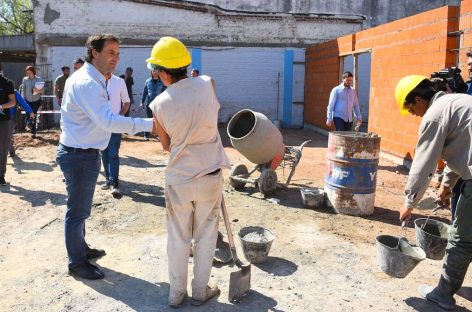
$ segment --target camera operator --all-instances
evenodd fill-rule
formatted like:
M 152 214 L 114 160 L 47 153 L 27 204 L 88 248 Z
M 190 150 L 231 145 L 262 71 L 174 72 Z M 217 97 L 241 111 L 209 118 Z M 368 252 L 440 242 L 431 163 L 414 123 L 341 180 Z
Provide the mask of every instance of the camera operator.
M 460 74 L 461 70 L 456 67 L 449 67 L 433 73 L 431 75 L 431 79 L 435 85 L 435 89 L 438 91 L 444 91 L 447 93 L 464 93 L 472 95 L 471 81 L 470 78 L 472 74 L 472 51 L 467 52 L 468 60 L 468 68 L 469 80 L 465 83 Z M 455 213 L 463 181 L 460 177 L 452 189 L 451 206 L 451 224 L 455 218 Z M 451 185 L 451 182 L 454 177 L 454 174 L 447 165 L 443 172 L 443 176 L 441 180 L 440 192 L 444 190 L 444 185 Z

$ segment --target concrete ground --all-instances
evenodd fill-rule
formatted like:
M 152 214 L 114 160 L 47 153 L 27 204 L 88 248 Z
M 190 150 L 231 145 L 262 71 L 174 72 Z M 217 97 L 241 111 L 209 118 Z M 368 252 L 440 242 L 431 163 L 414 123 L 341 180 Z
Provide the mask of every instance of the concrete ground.
M 66 194 L 61 172 L 54 160 L 58 131 L 39 132 L 38 139 L 32 141 L 27 134 L 16 134 L 17 156 L 8 159 L 7 176 L 8 186 L 0 187 L 0 273 L 0 311 L 172 311 L 167 306 L 168 285 L 166 247 L 165 203 L 163 194 L 165 157 L 157 140 L 146 142 L 137 136 L 126 136 L 121 147 L 121 173 L 123 197 L 119 200 L 97 187 L 91 217 L 87 223 L 87 240 L 92 246 L 106 249 L 107 255 L 95 262 L 105 271 L 106 278 L 98 281 L 88 281 L 73 278 L 67 274 L 67 261 L 63 235 Z M 420 298 L 416 290 L 421 283 L 434 284 L 439 280 L 442 261 L 424 260 L 404 279 L 391 278 L 378 269 L 375 242 L 375 237 L 380 234 L 401 235 L 397 211 L 403 203 L 403 189 L 407 176 L 407 170 L 384 159 L 380 160 L 374 214 L 367 217 L 356 217 L 333 214 L 328 210 L 307 210 L 301 205 L 300 187 L 322 187 L 326 163 L 326 138 L 306 130 L 283 131 L 286 145 L 298 145 L 307 138 L 314 141 L 304 149 L 302 158 L 291 184 L 267 199 L 249 185 L 242 192 L 234 191 L 226 180 L 224 193 L 234 233 L 246 225 L 259 225 L 272 230 L 276 236 L 267 263 L 252 265 L 252 290 L 240 303 L 232 304 L 227 301 L 229 274 L 238 268 L 231 266 L 216 266 L 212 272 L 212 280 L 218 283 L 222 291 L 218 298 L 199 308 L 193 307 L 187 302 L 179 311 L 439 311 L 435 306 Z M 464 286 L 456 297 L 459 311 L 472 309 L 472 279 L 468 273 Z M 242 162 L 252 166 L 245 158 L 232 148 L 225 138 L 226 150 L 233 164 Z M 277 173 L 281 182 L 288 176 L 288 170 L 279 169 Z M 406 234 L 410 241 L 415 241 L 414 230 L 411 225 Z M 428 216 L 429 211 L 415 211 L 413 218 Z M 450 216 L 448 211 L 441 211 L 438 218 L 446 221 Z M 100 176 L 98 185 L 104 184 L 104 177 Z M 222 221 L 219 228 L 225 233 Z

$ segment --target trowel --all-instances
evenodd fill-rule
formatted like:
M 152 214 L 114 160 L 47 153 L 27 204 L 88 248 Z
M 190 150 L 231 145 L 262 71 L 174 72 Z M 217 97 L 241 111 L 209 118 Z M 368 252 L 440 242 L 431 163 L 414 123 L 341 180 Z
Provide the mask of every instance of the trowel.
M 230 279 L 228 297 L 229 302 L 236 302 L 240 300 L 250 289 L 251 271 L 251 264 L 243 264 L 241 260 L 238 258 L 228 215 L 225 203 L 224 198 L 222 198 L 221 208 L 226 229 L 230 248 L 232 257 L 236 265 L 240 270 L 235 272 L 230 273 Z

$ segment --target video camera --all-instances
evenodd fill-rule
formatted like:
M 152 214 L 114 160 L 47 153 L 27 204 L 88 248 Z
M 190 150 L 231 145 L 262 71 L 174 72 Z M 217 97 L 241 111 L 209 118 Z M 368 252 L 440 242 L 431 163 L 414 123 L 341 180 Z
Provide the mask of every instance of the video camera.
M 464 81 L 461 75 L 460 76 L 461 70 L 456 67 L 448 67 L 436 72 L 431 73 L 431 80 L 434 84 L 435 91 L 441 91 L 457 93 L 466 93 L 468 88 L 467 84 Z

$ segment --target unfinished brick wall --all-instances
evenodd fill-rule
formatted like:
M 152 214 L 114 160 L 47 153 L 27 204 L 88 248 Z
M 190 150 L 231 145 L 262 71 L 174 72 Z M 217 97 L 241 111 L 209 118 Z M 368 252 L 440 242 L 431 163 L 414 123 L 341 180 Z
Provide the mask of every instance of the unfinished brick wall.
M 461 39 L 461 46 L 459 52 L 459 67 L 461 68 L 463 77 L 467 82 L 468 78 L 467 58 L 466 53 L 472 49 L 472 0 L 464 0 L 461 4 L 459 28 L 463 33 Z
M 417 117 L 400 115 L 399 108 L 395 101 L 394 90 L 397 83 L 403 76 L 410 74 L 419 74 L 429 76 L 432 72 L 455 64 L 456 53 L 450 50 L 456 48 L 457 42 L 456 37 L 448 36 L 449 32 L 459 30 L 459 7 L 447 6 L 399 20 L 337 39 L 321 45 L 316 45 L 307 49 L 306 62 L 307 66 L 305 91 L 306 105 L 305 122 L 326 129 L 326 109 L 330 90 L 339 82 L 340 55 L 371 49 L 371 78 L 369 108 L 369 131 L 375 132 L 382 136 L 381 150 L 409 159 L 414 153 L 419 124 L 421 119 Z

